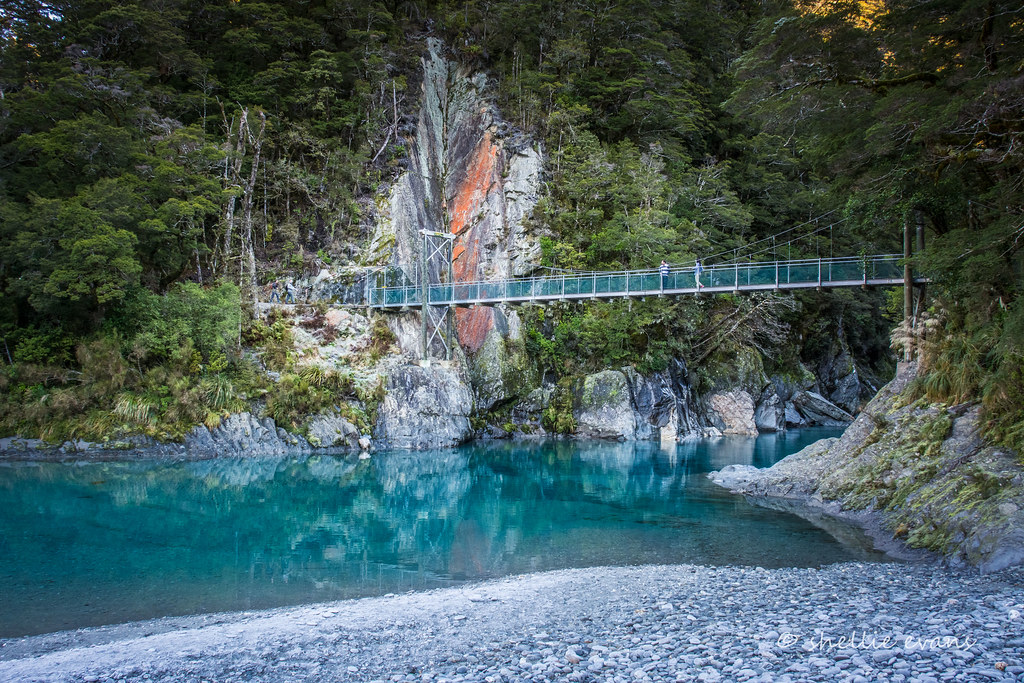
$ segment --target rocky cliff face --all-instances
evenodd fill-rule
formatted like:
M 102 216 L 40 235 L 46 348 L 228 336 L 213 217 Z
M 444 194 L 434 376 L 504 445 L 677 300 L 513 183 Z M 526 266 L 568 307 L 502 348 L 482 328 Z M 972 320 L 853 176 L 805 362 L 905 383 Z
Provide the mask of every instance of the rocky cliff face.
M 379 410 L 375 439 L 380 445 L 396 448 L 419 449 L 448 447 L 463 443 L 472 436 L 470 417 L 473 412 L 473 398 L 466 378 L 458 369 L 433 363 L 430 367 L 408 366 L 394 369 L 387 379 L 387 394 Z
M 765 470 L 744 466 L 731 466 L 711 475 L 711 479 L 733 491 L 759 499 L 785 498 L 863 521 L 875 529 L 881 543 L 905 542 L 909 547 L 938 551 L 955 563 L 968 563 L 989 572 L 1024 562 L 1024 468 L 1016 454 L 986 443 L 979 435 L 979 406 L 971 404 L 949 407 L 909 402 L 906 391 L 916 369 L 909 365 L 875 397 L 840 439 L 823 440 Z
M 453 234 L 452 277 L 457 282 L 522 276 L 533 270 L 540 257 L 539 241 L 527 230 L 526 219 L 539 198 L 542 166 L 541 150 L 533 141 L 510 130 L 488 99 L 486 77 L 463 69 L 445 57 L 441 42 L 431 39 L 424 57 L 420 104 L 414 126 L 408 132 L 409 168 L 395 182 L 386 198 L 379 203 L 379 216 L 370 249 L 372 263 L 399 268 L 410 279 L 417 280 L 422 266 L 420 229 Z M 468 437 L 470 414 L 487 411 L 517 395 L 529 378 L 529 367 L 522 344 L 518 315 L 506 307 L 456 308 L 456 359 L 466 367 L 466 373 L 420 372 L 410 367 L 392 374 L 388 380 L 388 396 L 377 427 L 378 438 L 385 446 L 420 447 L 458 443 Z M 388 318 L 402 351 L 411 358 L 420 356 L 419 313 L 413 312 Z M 433 261 L 427 278 L 432 282 L 444 281 L 448 274 Z M 428 376 L 441 382 L 431 393 L 426 382 Z
M 808 371 L 809 382 L 768 379 L 757 356 L 737 361 L 746 368 L 739 384 L 720 385 L 704 396 L 696 396 L 686 367 L 678 360 L 665 372 L 643 377 L 632 369 L 610 370 L 580 379 L 568 396 L 557 397 L 553 386 L 541 386 L 523 342 L 518 315 L 511 306 L 456 308 L 455 366 L 445 368 L 408 366 L 385 371 L 388 394 L 380 411 L 374 437 L 379 447 L 422 448 L 459 443 L 472 435 L 469 416 L 486 417 L 493 423 L 484 432 L 489 435 L 544 434 L 553 409 L 566 413 L 559 425 L 576 424 L 575 436 L 623 440 L 684 438 L 691 436 L 730 434 L 752 435 L 793 425 L 836 424 L 852 421 L 852 415 L 812 391 L 825 391 Z M 456 282 L 523 276 L 534 270 L 541 254 L 537 237 L 530 233 L 527 218 L 539 199 L 543 166 L 540 146 L 509 127 L 489 100 L 486 76 L 466 70 L 447 58 L 441 42 L 430 39 L 422 61 L 421 94 L 417 111 L 404 129 L 409 166 L 378 201 L 376 227 L 367 253 L 370 264 L 389 267 L 392 279 L 418 282 L 422 268 L 427 267 L 430 282 L 446 281 L 448 270 L 434 260 L 424 267 L 421 256 L 421 229 L 453 235 L 452 277 Z M 385 317 L 406 358 L 419 358 L 421 340 L 418 310 Z M 828 365 L 828 392 L 858 379 L 849 373 L 842 346 Z M 342 298 L 363 283 L 355 275 L 320 280 L 319 289 Z M 850 404 L 850 391 L 835 394 Z
M 535 142 L 511 130 L 488 99 L 486 76 L 469 72 L 445 58 L 441 42 L 431 38 L 424 58 L 421 102 L 414 129 L 405 141 L 410 152 L 408 171 L 399 177 L 379 206 L 379 216 L 370 249 L 370 259 L 374 264 L 398 267 L 411 277 L 420 271 L 420 229 L 453 234 L 453 274 L 455 282 L 522 276 L 535 268 L 540 256 L 539 241 L 528 231 L 525 220 L 539 198 L 543 156 Z M 488 306 L 457 310 L 457 334 L 459 343 L 471 356 L 480 350 L 496 324 L 496 311 Z M 436 266 L 430 281 L 439 281 L 445 276 Z M 415 347 L 419 340 L 406 340 L 402 348 Z M 516 313 L 505 310 L 504 317 L 513 318 Z

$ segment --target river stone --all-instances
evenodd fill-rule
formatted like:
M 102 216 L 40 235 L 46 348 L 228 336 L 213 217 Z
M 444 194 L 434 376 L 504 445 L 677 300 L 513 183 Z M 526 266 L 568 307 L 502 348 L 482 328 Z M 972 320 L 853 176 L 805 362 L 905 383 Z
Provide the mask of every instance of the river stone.
M 853 415 L 832 403 L 819 394 L 811 391 L 803 391 L 794 395 L 792 404 L 795 408 L 805 419 L 809 424 L 823 426 L 834 426 L 838 427 L 845 426 L 853 422 Z
M 608 370 L 585 377 L 576 389 L 574 415 L 577 425 L 577 435 L 586 438 L 595 438 L 625 440 L 631 440 L 636 437 L 637 427 L 636 415 L 632 405 L 629 386 L 626 376 L 621 371 Z
M 345 447 L 354 449 L 359 447 L 359 433 L 357 428 L 347 420 L 339 415 L 326 414 L 313 417 L 307 428 L 307 439 L 313 447 Z
M 773 431 L 784 431 L 786 427 L 786 421 L 785 408 L 783 402 L 778 395 L 773 384 L 769 383 L 762 392 L 757 404 L 754 416 L 755 425 L 758 432 Z
M 720 392 L 711 395 L 708 400 L 713 420 L 717 418 L 716 422 L 720 421 L 719 427 L 723 434 L 754 435 L 758 433 L 754 417 L 754 401 L 750 394 L 744 390 Z
M 469 385 L 457 369 L 445 367 L 438 363 L 428 367 L 406 366 L 397 368 L 389 374 L 386 385 L 387 393 L 379 409 L 375 435 L 379 444 L 384 447 L 418 449 L 450 447 L 463 443 L 472 433 L 469 417 L 473 411 L 473 398 Z

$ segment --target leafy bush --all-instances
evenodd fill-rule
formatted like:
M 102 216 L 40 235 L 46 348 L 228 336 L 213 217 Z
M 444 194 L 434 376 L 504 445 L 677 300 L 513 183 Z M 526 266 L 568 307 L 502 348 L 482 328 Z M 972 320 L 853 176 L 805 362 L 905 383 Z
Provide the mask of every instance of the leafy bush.
M 137 291 L 112 324 L 127 329 L 132 333 L 130 345 L 137 355 L 148 358 L 154 362 L 170 360 L 175 351 L 190 341 L 193 348 L 205 359 L 237 352 L 241 319 L 240 301 L 238 287 L 231 283 L 223 283 L 216 287 L 204 288 L 194 283 L 187 282 L 175 285 L 163 297 L 143 290 Z
M 301 429 L 309 417 L 344 406 L 346 398 L 353 398 L 353 384 L 351 376 L 317 366 L 309 366 L 297 374 L 289 373 L 282 375 L 280 381 L 272 386 L 266 396 L 266 412 L 277 424 L 296 430 Z
M 244 343 L 257 349 L 264 363 L 269 370 L 283 372 L 290 368 L 293 361 L 292 353 L 293 341 L 291 327 L 285 319 L 278 318 L 267 324 L 257 319 L 250 322 L 243 334 Z
M 374 319 L 372 324 L 370 338 L 367 349 L 371 363 L 375 363 L 388 353 L 397 339 L 395 335 L 387 325 L 382 315 Z

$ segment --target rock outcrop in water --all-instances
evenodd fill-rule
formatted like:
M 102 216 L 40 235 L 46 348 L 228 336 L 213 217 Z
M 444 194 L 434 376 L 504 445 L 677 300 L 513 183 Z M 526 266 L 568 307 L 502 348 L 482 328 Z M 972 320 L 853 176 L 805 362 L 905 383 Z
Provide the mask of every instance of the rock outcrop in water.
M 466 378 L 455 368 L 432 364 L 428 367 L 408 366 L 394 369 L 387 379 L 387 394 L 379 409 L 375 438 L 378 443 L 387 447 L 417 449 L 449 447 L 463 443 L 471 437 L 472 431 L 469 417 L 473 414 L 473 399 Z
M 980 437 L 979 406 L 974 404 L 947 407 L 908 401 L 906 390 L 917 369 L 911 364 L 877 395 L 839 439 L 822 440 L 766 469 L 732 465 L 708 476 L 716 483 L 756 500 L 788 499 L 842 516 L 853 517 L 875 527 L 883 542 L 901 541 L 912 547 L 937 551 L 955 563 L 973 564 L 988 572 L 1024 562 L 1024 470 L 1016 454 L 987 443 Z

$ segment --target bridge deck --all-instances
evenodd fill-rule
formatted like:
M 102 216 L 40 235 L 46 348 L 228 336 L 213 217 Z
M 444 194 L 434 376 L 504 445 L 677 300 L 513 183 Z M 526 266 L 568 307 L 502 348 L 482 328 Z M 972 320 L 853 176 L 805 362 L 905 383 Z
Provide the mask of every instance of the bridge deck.
M 698 292 L 692 267 L 672 269 L 664 282 L 658 269 L 609 272 L 572 273 L 541 277 L 435 284 L 428 286 L 428 304 L 436 306 L 453 305 L 462 306 L 516 302 L 686 295 Z M 903 258 L 898 255 L 875 255 L 871 256 L 716 265 L 706 266 L 701 277 L 702 293 L 716 293 L 866 286 L 903 285 Z M 383 309 L 423 305 L 419 286 L 408 285 L 396 287 L 369 287 L 368 306 Z

